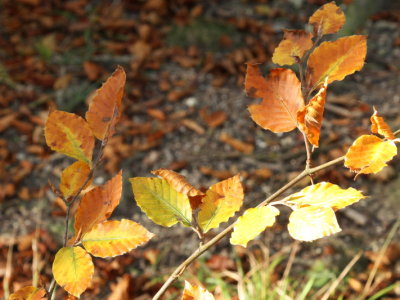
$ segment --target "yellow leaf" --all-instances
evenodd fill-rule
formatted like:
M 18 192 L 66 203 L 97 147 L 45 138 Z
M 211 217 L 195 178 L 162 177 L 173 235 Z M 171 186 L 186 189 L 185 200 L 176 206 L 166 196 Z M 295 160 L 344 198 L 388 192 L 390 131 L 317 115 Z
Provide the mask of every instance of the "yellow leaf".
M 194 187 L 187 181 L 185 177 L 173 171 L 162 168 L 157 170 L 151 171 L 152 174 L 157 175 L 165 179 L 172 187 L 174 189 L 178 192 L 188 196 L 190 201 L 191 207 L 192 209 L 196 209 L 200 205 L 202 197 L 204 196 L 204 193 Z
M 198 224 L 205 234 L 210 229 L 218 227 L 220 223 L 225 222 L 239 210 L 243 202 L 244 197 L 243 188 L 240 179 L 240 175 L 237 175 L 213 185 L 207 190 L 206 195 L 203 199 L 202 203 L 199 207 L 198 220 Z
M 75 217 L 75 224 L 74 224 L 76 239 L 78 241 L 82 235 L 89 231 L 97 224 L 104 221 L 109 218 L 115 208 L 119 203 L 122 191 L 122 171 L 121 171 L 102 186 L 96 187 L 85 194 L 82 198 L 79 204 Z
M 122 100 L 126 79 L 126 75 L 122 67 L 118 67 L 102 86 L 100 89 L 98 89 L 93 97 L 88 110 L 85 116 L 88 123 L 93 133 L 98 139 L 103 140 L 112 136 L 115 130 L 115 126 L 120 118 L 122 110 Z
M 186 226 L 191 226 L 192 216 L 192 212 L 188 196 L 178 192 L 165 179 L 155 178 L 136 177 L 134 178 L 130 178 L 135 199 L 138 205 L 147 216 L 157 224 L 164 226 L 169 227 L 179 222 Z
M 94 271 L 94 266 L 91 257 L 85 250 L 80 247 L 64 247 L 58 251 L 55 257 L 52 268 L 53 275 L 57 283 L 69 293 L 78 298 L 87 288 L 91 281 Z
M 189 282 L 185 280 L 185 287 L 181 300 L 214 300 L 214 296 L 204 288 L 200 286 L 196 285 L 191 285 Z
M 293 130 L 297 125 L 297 113 L 304 105 L 301 89 L 301 85 L 295 74 L 292 70 L 280 68 L 272 70 L 266 79 L 261 74 L 257 65 L 248 64 L 245 81 L 245 86 L 248 96 L 255 98 L 261 98 L 264 100 L 259 104 L 254 104 L 249 106 L 249 111 L 253 120 L 261 127 L 272 131 L 276 133 L 281 132 L 287 132 Z
M 9 296 L 8 300 L 45 300 L 46 298 L 46 292 L 47 291 L 42 288 L 38 288 L 31 286 L 27 286 L 20 289 Z
M 334 212 L 332 208 L 328 207 L 306 206 L 295 210 L 290 214 L 288 228 L 289 233 L 294 239 L 302 241 L 311 241 L 334 234 L 341 231 L 339 226 Z
M 94 256 L 103 257 L 111 257 L 123 254 L 130 251 L 138 246 L 143 244 L 150 240 L 154 235 L 139 224 L 130 220 L 123 219 L 120 221 L 107 221 L 98 224 L 82 237 L 82 243 L 86 250 Z
M 274 51 L 273 55 L 272 60 L 275 64 L 282 65 L 291 65 L 299 62 L 303 56 L 305 52 L 311 48 L 313 44 L 312 39 L 312 34 L 307 32 L 303 30 L 284 30 L 284 35 L 283 39 L 278 46 Z
M 352 171 L 356 172 L 358 174 L 365 174 L 376 173 L 386 166 L 387 166 L 386 162 L 390 161 L 397 153 L 397 147 L 393 141 L 385 141 L 374 135 L 363 135 L 357 138 L 349 149 L 345 156 L 345 161 L 344 165 Z
M 326 95 L 327 83 L 326 80 L 324 85 L 316 95 L 310 100 L 308 104 L 299 111 L 297 115 L 297 119 L 299 124 L 299 129 L 305 133 L 309 141 L 313 146 L 318 147 L 319 143 L 320 132 L 322 124 Z
M 327 84 L 337 80 L 341 80 L 345 77 L 359 70 L 363 67 L 367 51 L 366 36 L 360 35 L 354 35 L 352 36 L 344 37 L 334 41 L 324 42 L 311 53 L 307 63 L 307 84 L 309 89 L 313 90 L 319 87 L 328 78 Z
M 327 182 L 322 182 L 317 184 L 308 186 L 299 192 L 292 194 L 281 201 L 296 205 L 298 207 L 310 206 L 314 206 L 326 208 L 332 208 L 336 210 L 340 209 L 357 202 L 365 197 L 361 192 L 353 188 L 343 189 L 337 185 Z
M 276 216 L 280 213 L 278 209 L 273 206 L 263 206 L 259 207 L 247 209 L 241 217 L 239 217 L 234 227 L 234 229 L 229 242 L 233 245 L 241 245 L 246 247 L 248 242 L 252 240 L 263 231 L 268 227 L 271 227 L 275 222 Z
M 371 131 L 372 133 L 376 133 L 381 135 L 388 139 L 392 140 L 396 138 L 388 125 L 385 121 L 384 118 L 379 116 L 374 106 L 374 113 L 371 117 L 370 119 L 372 123 L 371 127 Z
M 309 19 L 309 24 L 313 26 L 314 30 L 314 34 L 318 36 L 335 33 L 341 29 L 345 22 L 345 16 L 342 10 L 333 2 L 331 2 L 326 4 L 321 7 L 316 11 L 314 13 Z
M 90 174 L 90 168 L 88 164 L 81 161 L 77 161 L 65 169 L 63 171 L 61 175 L 60 191 L 61 191 L 65 198 L 69 197 L 76 194 Z M 90 179 L 83 189 L 90 185 L 92 179 Z
M 92 133 L 88 125 L 84 119 L 74 114 L 55 110 L 50 113 L 45 125 L 45 136 L 47 145 L 53 150 L 66 155 L 87 163 L 91 165 L 94 142 L 95 141 Z

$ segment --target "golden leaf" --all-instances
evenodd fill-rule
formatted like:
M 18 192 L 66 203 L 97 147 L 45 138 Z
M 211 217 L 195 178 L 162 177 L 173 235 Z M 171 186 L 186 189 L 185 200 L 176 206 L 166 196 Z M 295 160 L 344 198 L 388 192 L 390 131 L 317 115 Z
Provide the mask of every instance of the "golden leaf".
M 370 119 L 372 123 L 371 127 L 371 131 L 372 133 L 376 133 L 381 135 L 388 139 L 392 140 L 396 138 L 388 125 L 385 121 L 384 118 L 379 116 L 377 111 L 376 110 L 373 106 L 374 112 Z
M 309 24 L 313 26 L 315 36 L 318 36 L 335 33 L 339 31 L 343 26 L 345 22 L 345 16 L 342 10 L 333 2 L 329 2 L 321 7 L 316 11 L 314 13 L 309 19 Z
M 169 227 L 179 222 L 186 226 L 191 226 L 192 218 L 192 211 L 188 196 L 177 191 L 165 179 L 155 178 L 136 177 L 129 179 L 131 183 L 135 199 L 138 205 L 152 221 L 159 225 Z
M 8 300 L 43 300 L 47 299 L 45 295 L 46 295 L 46 290 L 42 288 L 38 288 L 31 286 L 26 286 L 13 293 L 9 296 Z
M 337 80 L 341 80 L 345 77 L 361 69 L 364 64 L 367 49 L 366 36 L 360 35 L 352 35 L 354 36 L 343 37 L 335 41 L 323 42 L 311 53 L 307 63 L 307 84 L 310 90 L 313 90 L 319 87 L 328 78 L 327 84 Z
M 111 257 L 123 254 L 130 251 L 138 246 L 148 242 L 154 235 L 139 224 L 130 220 L 123 219 L 120 221 L 106 221 L 98 224 L 94 227 L 82 237 L 82 244 L 89 253 L 95 256 L 102 257 Z
M 81 236 L 92 229 L 97 224 L 104 221 L 109 218 L 115 208 L 119 203 L 122 191 L 122 171 L 121 171 L 102 186 L 94 188 L 85 194 L 82 198 L 79 204 L 75 217 L 75 224 L 74 224 L 76 239 L 79 240 Z
M 225 222 L 239 210 L 243 202 L 244 196 L 243 187 L 240 181 L 240 176 L 237 175 L 217 183 L 213 185 L 207 190 L 206 195 L 203 199 L 203 201 L 199 207 L 198 220 L 198 224 L 205 234 L 210 229 L 218 227 L 220 223 Z
M 305 133 L 309 141 L 313 146 L 318 147 L 319 143 L 320 132 L 323 118 L 324 108 L 326 98 L 327 80 L 324 85 L 319 91 L 309 102 L 309 103 L 298 112 L 297 117 L 298 122 L 300 130 Z
M 297 112 L 304 106 L 304 102 L 301 91 L 301 85 L 295 74 L 292 70 L 279 68 L 272 70 L 266 79 L 261 74 L 258 65 L 248 64 L 245 82 L 246 93 L 251 97 L 264 99 L 260 104 L 254 104 L 249 106 L 249 110 L 252 118 L 257 124 L 263 128 L 276 132 L 287 132 L 293 130 L 297 125 Z
M 289 218 L 288 230 L 290 235 L 295 239 L 301 241 L 311 241 L 334 234 L 341 231 L 339 226 L 334 212 L 332 208 L 328 207 L 306 206 L 294 210 L 291 214 Z
M 91 170 L 87 163 L 81 161 L 77 161 L 65 169 L 63 171 L 61 175 L 60 191 L 61 191 L 65 198 L 75 195 L 82 186 L 85 181 L 89 175 Z M 92 179 L 87 182 L 87 183 L 83 189 L 90 185 Z
M 280 213 L 278 209 L 273 206 L 260 206 L 262 207 L 251 208 L 246 210 L 242 216 L 240 216 L 235 224 L 232 235 L 231 234 L 230 243 L 233 245 L 241 245 L 246 247 L 248 242 L 252 240 L 263 231 L 268 227 L 271 227 L 275 222 L 276 216 Z
M 112 136 L 115 130 L 115 126 L 120 118 L 122 110 L 122 100 L 126 79 L 126 75 L 122 67 L 118 67 L 114 72 L 99 89 L 95 92 L 85 116 L 88 123 L 95 137 L 101 140 Z
M 47 145 L 53 150 L 66 155 L 87 163 L 91 165 L 94 142 L 95 141 L 89 126 L 84 119 L 74 114 L 56 110 L 50 113 L 45 125 L 45 136 Z
M 386 166 L 387 166 L 386 162 L 390 161 L 397 153 L 397 147 L 393 141 L 385 141 L 374 135 L 363 135 L 357 138 L 349 149 L 345 156 L 345 161 L 344 165 L 352 171 L 356 172 L 358 177 L 359 174 L 365 174 L 376 173 Z
M 283 39 L 275 49 L 272 57 L 272 61 L 276 64 L 281 65 L 291 65 L 299 62 L 303 56 L 305 52 L 311 48 L 313 44 L 312 39 L 312 34 L 307 32 L 303 30 L 284 30 L 284 35 Z
M 57 283 L 69 293 L 78 298 L 87 288 L 91 281 L 94 271 L 94 266 L 91 257 L 85 250 L 80 247 L 64 247 L 57 252 L 53 263 L 52 269 L 53 275 Z
M 214 300 L 214 296 L 204 288 L 200 286 L 196 285 L 191 285 L 189 282 L 185 280 L 185 287 L 181 300 Z

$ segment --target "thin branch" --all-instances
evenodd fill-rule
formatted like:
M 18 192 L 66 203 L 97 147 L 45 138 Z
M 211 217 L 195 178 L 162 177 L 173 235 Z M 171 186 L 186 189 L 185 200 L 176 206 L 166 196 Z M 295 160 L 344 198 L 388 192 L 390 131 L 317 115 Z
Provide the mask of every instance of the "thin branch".
M 305 132 L 301 131 L 303 135 L 306 151 L 307 156 L 306 161 L 306 168 L 304 169 L 308 170 L 310 169 L 311 161 L 311 151 L 309 143 L 306 136 Z M 309 175 L 312 184 L 314 184 L 312 176 L 312 174 Z

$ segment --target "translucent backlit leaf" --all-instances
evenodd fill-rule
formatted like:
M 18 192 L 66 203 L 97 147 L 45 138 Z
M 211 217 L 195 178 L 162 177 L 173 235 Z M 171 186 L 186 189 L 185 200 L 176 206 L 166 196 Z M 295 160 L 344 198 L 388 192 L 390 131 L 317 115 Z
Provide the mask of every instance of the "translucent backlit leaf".
M 299 124 L 299 129 L 305 133 L 309 141 L 313 146 L 318 147 L 319 143 L 320 132 L 322 124 L 326 96 L 327 82 L 325 82 L 324 86 L 320 89 L 318 93 L 310 100 L 308 104 L 299 111 L 297 115 L 297 119 Z
M 185 281 L 185 286 L 181 300 L 214 300 L 214 296 L 204 288 L 200 286 L 196 285 L 192 285 L 187 281 Z
M 381 135 L 388 139 L 394 139 L 396 138 L 388 125 L 385 121 L 383 117 L 379 116 L 374 106 L 374 113 L 371 117 L 370 119 L 372 123 L 371 127 L 371 131 L 372 133 L 376 133 Z
M 254 104 L 249 106 L 249 110 L 252 118 L 257 124 L 263 128 L 276 132 L 287 132 L 293 130 L 297 125 L 297 112 L 304 106 L 304 102 L 301 91 L 301 85 L 295 74 L 292 70 L 279 68 L 272 70 L 266 79 L 261 74 L 258 65 L 248 64 L 245 82 L 246 93 L 251 97 L 264 99 L 260 104 Z
M 332 208 L 328 207 L 307 206 L 295 210 L 292 212 L 289 218 L 288 230 L 290 235 L 295 239 L 301 241 L 311 241 L 334 234 L 341 231 L 341 229 L 338 224 L 335 214 Z
M 334 41 L 324 42 L 312 52 L 308 60 L 307 67 L 307 84 L 310 89 L 313 90 L 322 85 L 328 76 L 328 84 L 337 80 L 341 80 L 345 77 L 361 69 L 364 64 L 367 49 L 366 36 L 360 35 L 354 35 L 352 36 L 344 37 Z
M 122 67 L 118 67 L 102 86 L 100 89 L 98 89 L 92 99 L 85 117 L 96 138 L 103 140 L 108 137 L 112 136 L 115 130 L 115 126 L 121 116 L 122 106 L 122 100 L 126 79 L 126 75 Z
M 77 161 L 65 169 L 63 171 L 61 175 L 60 191 L 61 191 L 65 198 L 75 195 L 82 186 L 88 177 L 91 171 L 89 165 L 86 163 L 81 161 Z M 87 184 L 82 188 L 86 188 L 91 183 L 90 179 Z
M 316 11 L 314 13 L 309 19 L 309 24 L 313 26 L 314 34 L 318 36 L 335 33 L 339 31 L 343 26 L 345 22 L 345 16 L 342 10 L 333 2 L 331 2 L 326 4 L 321 7 Z
M 344 165 L 352 171 L 356 172 L 357 174 L 365 174 L 376 173 L 386 166 L 387 166 L 386 162 L 390 161 L 397 153 L 397 147 L 393 141 L 385 141 L 374 135 L 363 135 L 357 138 L 349 149 L 345 156 L 345 161 Z
M 20 289 L 14 293 L 9 296 L 8 300 L 43 300 L 47 299 L 46 295 L 46 291 L 42 288 L 38 288 L 31 286 L 27 286 Z
M 53 275 L 57 283 L 69 293 L 78 298 L 87 288 L 91 281 L 94 271 L 94 266 L 91 257 L 85 250 L 80 247 L 62 247 L 57 253 L 54 260 L 52 268 Z
M 90 230 L 97 224 L 104 221 L 109 218 L 115 208 L 119 203 L 122 191 L 122 171 L 121 171 L 102 186 L 96 187 L 85 194 L 82 198 L 79 204 L 75 217 L 75 235 L 77 235 L 77 239 Z
M 291 65 L 299 62 L 303 56 L 305 52 L 311 48 L 313 44 L 312 39 L 312 34 L 307 32 L 303 30 L 284 30 L 284 35 L 283 39 L 280 43 L 275 49 L 273 55 L 272 60 L 275 64 L 282 65 Z
M 137 223 L 123 218 L 121 221 L 106 221 L 98 224 L 82 237 L 82 243 L 86 250 L 94 256 L 103 257 L 111 257 L 123 254 L 130 251 L 138 246 L 143 244 L 150 240 L 154 235 L 145 229 L 144 227 Z
M 147 216 L 157 224 L 164 226 L 169 227 L 179 222 L 186 226 L 190 226 L 192 219 L 192 212 L 188 196 L 177 191 L 165 179 L 155 178 L 136 177 L 134 178 L 130 178 L 135 199 L 138 205 Z
M 189 198 L 192 209 L 196 209 L 200 205 L 202 197 L 204 196 L 204 193 L 194 187 L 187 181 L 185 177 L 171 170 L 164 169 L 158 169 L 151 172 L 152 174 L 157 175 L 163 178 L 178 192 L 188 196 Z
M 240 175 L 235 176 L 227 179 L 213 185 L 207 190 L 206 195 L 203 199 L 202 203 L 199 207 L 198 220 L 198 224 L 205 234 L 209 229 L 216 228 L 223 222 L 225 222 L 239 210 L 243 202 L 244 196 L 243 188 L 240 179 Z
M 95 141 L 92 133 L 88 125 L 84 119 L 74 114 L 62 111 L 55 110 L 50 113 L 45 125 L 45 136 L 47 145 L 53 150 L 66 155 L 85 162 L 91 164 L 93 150 Z
M 234 245 L 241 245 L 246 247 L 248 242 L 252 240 L 263 231 L 268 227 L 271 227 L 275 222 L 276 216 L 280 213 L 278 209 L 273 206 L 262 206 L 259 207 L 247 209 L 241 217 L 239 217 L 234 227 L 234 229 L 230 239 L 230 243 Z
M 327 182 L 322 182 L 317 184 L 308 186 L 299 192 L 292 194 L 281 201 L 296 205 L 298 207 L 303 207 L 308 205 L 327 208 L 328 207 L 332 208 L 336 210 L 340 209 L 359 201 L 361 199 L 366 197 L 359 191 L 353 188 L 343 189 L 337 185 Z

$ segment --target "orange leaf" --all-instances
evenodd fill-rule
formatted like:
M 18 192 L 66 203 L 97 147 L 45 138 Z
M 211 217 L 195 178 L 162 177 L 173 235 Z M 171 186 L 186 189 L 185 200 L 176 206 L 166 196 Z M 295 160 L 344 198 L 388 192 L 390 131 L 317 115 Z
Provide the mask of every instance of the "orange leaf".
M 303 56 L 305 52 L 311 48 L 313 44 L 312 39 L 312 34 L 307 32 L 303 30 L 284 30 L 284 35 L 283 39 L 275 50 L 273 54 L 272 60 L 275 64 L 282 65 L 291 65 L 299 62 Z
M 264 99 L 260 104 L 254 104 L 249 106 L 249 110 L 252 118 L 262 128 L 270 130 L 276 133 L 281 132 L 287 132 L 293 130 L 297 125 L 297 112 L 304 106 L 304 102 L 301 91 L 301 85 L 295 74 L 292 70 L 280 68 L 272 70 L 266 79 L 261 74 L 257 65 L 252 64 L 248 64 L 245 82 L 246 93 L 251 97 Z
M 321 7 L 316 11 L 314 13 L 309 19 L 309 24 L 313 26 L 315 35 L 320 36 L 327 34 L 330 34 L 338 32 L 341 29 L 345 22 L 345 16 L 342 10 L 333 2 L 331 2 L 326 4 Z
M 220 223 L 225 222 L 239 210 L 243 202 L 244 196 L 243 187 L 240 181 L 240 174 L 212 185 L 207 191 L 200 206 L 200 210 L 198 214 L 198 223 L 205 234 L 210 229 L 218 227 Z
M 45 300 L 46 291 L 42 288 L 38 288 L 31 286 L 27 286 L 20 289 L 9 296 L 8 300 Z
M 98 224 L 94 227 L 82 237 L 82 243 L 86 250 L 91 254 L 98 257 L 111 257 L 123 254 L 130 251 L 140 245 L 145 243 L 153 237 L 154 235 L 139 224 L 133 221 L 125 219 L 120 220 L 122 221 L 106 221 Z
M 100 89 L 98 89 L 93 97 L 85 116 L 88 123 L 95 137 L 102 140 L 112 136 L 115 130 L 115 126 L 121 116 L 122 106 L 122 100 L 126 79 L 126 75 L 122 67 L 118 67 L 102 86 Z
M 357 173 L 357 177 L 360 174 L 365 174 L 376 173 L 386 166 L 387 166 L 386 162 L 390 161 L 397 153 L 397 147 L 393 141 L 385 141 L 374 135 L 363 135 L 357 138 L 346 154 L 344 165 Z
M 91 282 L 94 271 L 94 266 L 90 256 L 82 247 L 63 247 L 56 253 L 52 268 L 53 276 L 57 283 L 69 293 L 78 298 L 87 288 Z
M 161 177 L 167 181 L 172 187 L 174 189 L 178 192 L 182 194 L 187 195 L 189 198 L 192 209 L 196 209 L 201 203 L 201 199 L 205 194 L 191 185 L 186 179 L 185 177 L 171 170 L 162 168 L 155 170 L 151 171 L 152 174 L 157 175 Z
M 196 285 L 192 285 L 187 281 L 185 281 L 185 287 L 181 300 L 214 300 L 214 296 L 204 288 L 200 286 Z
M 392 140 L 396 138 L 387 123 L 385 122 L 383 117 L 378 116 L 378 112 L 376 110 L 373 106 L 374 112 L 370 119 L 372 123 L 371 127 L 371 131 L 372 133 L 376 133 L 381 135 L 388 139 Z
M 312 241 L 324 237 L 328 236 L 341 231 L 339 226 L 334 212 L 332 208 L 328 207 L 306 206 L 295 210 L 290 214 L 288 228 L 289 233 L 294 239 L 302 241 Z
M 67 198 L 76 194 L 80 188 L 84 189 L 91 183 L 92 179 L 88 181 L 84 188 L 82 185 L 85 181 L 89 175 L 91 171 L 89 165 L 82 161 L 78 161 L 63 170 L 61 177 L 60 190 L 66 199 Z
M 324 42 L 312 52 L 308 60 L 307 67 L 307 83 L 309 88 L 313 90 L 319 87 L 325 80 L 328 76 L 328 84 L 337 80 L 341 80 L 345 77 L 361 69 L 364 64 L 367 49 L 366 36 L 360 35 L 354 35 L 352 36 L 344 37 L 337 40 L 336 41 Z
M 74 114 L 62 111 L 55 110 L 50 113 L 45 125 L 45 136 L 47 145 L 53 150 L 66 155 L 88 163 L 91 165 L 92 156 L 94 145 L 94 138 L 90 129 L 89 126 L 84 119 Z
M 305 133 L 309 141 L 313 146 L 318 147 L 319 143 L 320 132 L 323 118 L 324 108 L 326 97 L 327 81 L 324 85 L 320 90 L 309 102 L 309 103 L 298 112 L 297 117 L 298 122 L 300 130 Z
M 117 175 L 103 185 L 95 188 L 86 193 L 82 198 L 79 204 L 75 217 L 75 225 L 74 223 L 76 240 L 79 240 L 81 236 L 89 231 L 97 224 L 104 221 L 109 218 L 115 208 L 119 203 L 122 191 L 122 170 Z

